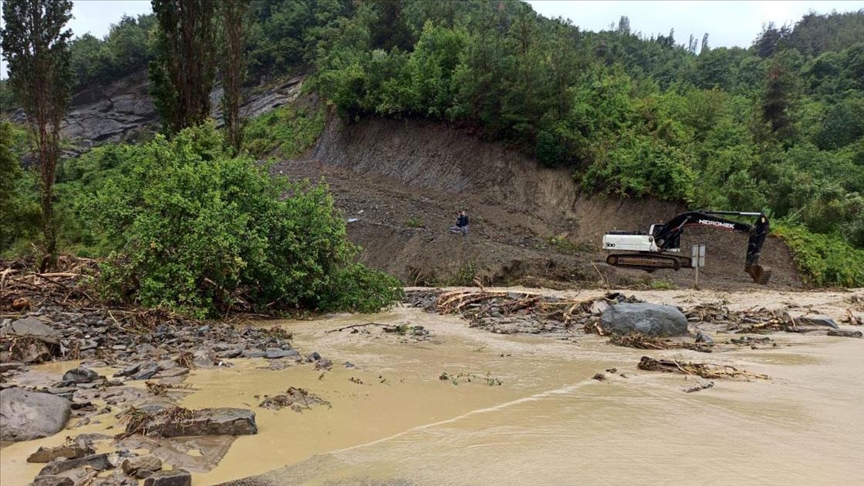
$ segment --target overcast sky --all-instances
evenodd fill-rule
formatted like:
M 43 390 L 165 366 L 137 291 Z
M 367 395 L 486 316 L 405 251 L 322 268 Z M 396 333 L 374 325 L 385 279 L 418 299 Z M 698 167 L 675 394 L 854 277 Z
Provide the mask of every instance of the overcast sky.
M 665 35 L 674 27 L 676 43 L 686 44 L 691 34 L 701 41 L 702 35 L 707 32 L 709 36 L 709 45 L 713 47 L 734 46 L 748 47 L 761 30 L 763 24 L 772 21 L 779 25 L 795 22 L 810 10 L 820 13 L 855 11 L 864 8 L 864 1 L 631 1 L 594 1 L 528 0 L 535 10 L 544 16 L 569 18 L 583 30 L 597 31 L 607 29 L 624 15 L 629 18 L 632 31 L 648 35 L 661 33 Z M 69 25 L 77 37 L 88 32 L 100 38 L 108 33 L 111 24 L 117 22 L 123 14 L 134 16 L 151 12 L 150 0 L 75 0 L 73 4 L 73 19 Z M 0 76 L 5 77 L 5 64 L 0 71 Z
M 641 1 L 573 1 L 527 0 L 537 12 L 547 17 L 560 17 L 568 18 L 583 30 L 608 30 L 611 23 L 617 24 L 621 16 L 629 17 L 631 31 L 648 35 L 661 33 L 666 36 L 674 27 L 676 43 L 686 44 L 691 34 L 701 42 L 704 33 L 708 33 L 710 47 L 732 46 L 749 47 L 762 28 L 763 24 L 773 21 L 778 27 L 786 23 L 793 24 L 810 10 L 822 13 L 855 11 L 864 8 L 864 1 Z

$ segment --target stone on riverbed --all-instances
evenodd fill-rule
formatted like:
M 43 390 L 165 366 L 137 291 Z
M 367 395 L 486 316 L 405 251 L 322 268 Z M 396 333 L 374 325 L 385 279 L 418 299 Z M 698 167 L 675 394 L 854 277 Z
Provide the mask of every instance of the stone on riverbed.
M 864 333 L 861 331 L 836 330 L 829 330 L 827 333 L 828 336 L 842 337 L 855 338 L 860 338 L 864 337 Z
M 14 321 L 10 325 L 0 328 L 0 336 L 5 335 L 12 335 L 21 337 L 25 336 L 37 339 L 53 345 L 59 345 L 61 336 L 56 330 L 36 318 L 30 317 Z
M 145 456 L 138 456 L 125 459 L 122 463 L 122 470 L 128 475 L 140 478 L 145 478 L 151 476 L 153 473 L 162 469 L 162 460 L 153 455 L 147 455 Z
M 37 476 L 33 482 L 33 486 L 74 486 L 74 482 L 71 478 L 60 476 L 49 475 L 45 476 Z
M 110 469 L 114 467 L 109 460 L 107 452 L 100 454 L 95 454 L 76 459 L 64 461 L 56 461 L 45 466 L 39 473 L 40 476 L 47 475 L 56 475 L 73 469 L 85 467 L 100 471 Z
M 287 357 L 300 357 L 299 353 L 295 350 L 285 350 L 278 348 L 267 348 L 265 358 L 270 359 L 279 359 Z
M 231 408 L 221 408 L 194 410 L 188 410 L 180 408 L 172 408 L 163 410 L 148 417 L 142 422 L 138 422 L 136 429 L 135 421 L 130 421 L 126 430 L 127 434 L 145 431 L 147 436 L 155 436 L 168 438 L 175 437 L 217 435 L 252 435 L 257 434 L 257 427 L 254 412 L 245 409 Z
M 176 469 L 169 471 L 160 471 L 155 473 L 146 479 L 143 486 L 192 486 L 191 475 L 188 471 L 181 469 Z
M 67 371 L 63 376 L 62 382 L 72 384 L 83 383 L 90 383 L 97 379 L 99 374 L 92 370 L 84 368 L 78 368 Z
M 611 306 L 603 312 L 600 325 L 605 332 L 624 335 L 636 332 L 650 336 L 661 337 L 682 336 L 688 334 L 688 323 L 686 317 L 676 307 L 646 303 L 620 303 Z
M 61 335 L 55 330 L 38 319 L 31 317 L 17 320 L 0 328 L 0 336 L 13 336 L 19 340 L 11 350 L 10 356 L 11 360 L 20 361 L 26 363 L 37 363 L 51 359 L 54 353 L 58 351 Z
M 70 416 L 70 402 L 66 399 L 50 394 L 27 391 L 20 388 L 9 388 L 0 391 L 0 440 L 16 442 L 51 436 L 64 428 Z
M 794 323 L 800 326 L 820 326 L 829 327 L 836 330 L 840 328 L 839 327 L 834 320 L 829 317 L 825 316 L 803 316 L 794 318 Z
M 74 443 L 53 447 L 39 447 L 39 449 L 28 457 L 27 462 L 32 463 L 47 463 L 61 457 L 68 460 L 81 458 L 96 453 L 92 447 Z

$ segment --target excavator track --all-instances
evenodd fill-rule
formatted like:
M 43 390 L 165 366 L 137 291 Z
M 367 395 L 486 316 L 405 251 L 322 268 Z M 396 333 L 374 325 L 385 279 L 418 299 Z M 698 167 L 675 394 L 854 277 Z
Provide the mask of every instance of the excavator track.
M 607 257 L 607 263 L 612 266 L 645 270 L 650 271 L 661 269 L 667 269 L 678 270 L 683 267 L 688 269 L 691 265 L 691 259 L 687 257 L 645 253 L 622 253 L 618 254 L 612 254 Z

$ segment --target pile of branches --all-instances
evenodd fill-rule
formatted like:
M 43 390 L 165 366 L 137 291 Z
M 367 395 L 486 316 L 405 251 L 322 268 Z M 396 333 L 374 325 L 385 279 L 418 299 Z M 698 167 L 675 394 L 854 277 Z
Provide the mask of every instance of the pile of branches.
M 655 350 L 676 349 L 687 349 L 702 352 L 709 353 L 713 352 L 711 345 L 707 343 L 694 343 L 683 341 L 675 341 L 647 335 L 637 332 L 633 332 L 625 335 L 612 335 L 607 343 L 619 346 L 640 349 L 651 349 Z
M 149 413 L 135 407 L 131 407 L 118 415 L 121 424 L 125 424 L 125 431 L 116 435 L 115 439 L 120 440 L 131 436 L 137 434 L 148 436 L 158 436 L 166 424 L 178 424 L 181 428 L 183 423 L 190 421 L 197 417 L 197 411 L 190 410 L 182 407 L 173 407 L 164 409 L 154 413 Z
M 98 273 L 97 265 L 95 260 L 67 255 L 62 255 L 58 258 L 55 270 L 49 273 L 39 272 L 35 259 L 0 260 L 0 313 L 16 313 L 38 308 L 46 304 L 68 307 L 79 307 L 93 305 L 96 301 L 89 293 L 84 281 Z
M 720 365 L 705 363 L 682 362 L 676 360 L 654 359 L 643 355 L 637 367 L 642 370 L 675 373 L 697 376 L 707 379 L 736 379 L 749 381 L 753 379 L 769 379 L 768 375 L 756 374 L 727 365 Z
M 627 298 L 617 293 L 611 293 L 599 298 L 579 299 L 566 299 L 525 292 L 502 291 L 464 290 L 441 293 L 437 298 L 432 308 L 440 314 L 458 314 L 467 319 L 474 325 L 481 326 L 488 323 L 483 320 L 507 318 L 515 316 L 524 317 L 539 323 L 558 323 L 567 331 L 577 324 L 583 325 L 586 330 L 590 327 L 590 321 L 600 315 L 609 305 L 621 302 L 636 302 L 635 297 Z
M 713 304 L 702 304 L 692 308 L 685 313 L 689 322 L 702 323 L 709 323 L 725 325 L 727 331 L 738 333 L 765 333 L 782 331 L 798 333 L 812 331 L 827 324 L 815 322 L 813 318 L 803 317 L 793 318 L 784 310 L 772 310 L 760 307 L 733 312 L 728 309 L 724 300 Z M 861 321 L 854 316 L 850 309 L 844 322 L 854 323 Z

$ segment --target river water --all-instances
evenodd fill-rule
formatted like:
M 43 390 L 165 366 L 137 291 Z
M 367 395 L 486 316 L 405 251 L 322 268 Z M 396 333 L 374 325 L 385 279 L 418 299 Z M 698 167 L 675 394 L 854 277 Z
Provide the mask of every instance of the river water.
M 650 484 L 864 485 L 864 340 L 782 334 L 773 335 L 777 348 L 706 354 L 683 350 L 647 352 L 608 345 L 606 339 L 594 336 L 521 336 L 493 334 L 466 326 L 460 318 L 432 315 L 415 309 L 399 308 L 379 315 L 333 317 L 311 321 L 283 321 L 275 323 L 294 333 L 294 344 L 305 353 L 316 351 L 335 362 L 332 371 L 323 372 L 306 363 L 272 371 L 265 360 L 237 360 L 231 369 L 195 369 L 186 381 L 194 390 L 179 402 L 185 407 L 241 407 L 254 409 L 260 433 L 220 444 L 188 443 L 184 449 L 200 460 L 183 465 L 193 471 L 193 485 L 211 485 L 265 473 L 243 484 L 366 484 L 370 485 L 565 484 L 619 485 Z M 715 380 L 713 388 L 689 395 L 681 390 L 700 381 L 691 377 L 638 371 L 636 367 L 641 355 L 728 364 L 772 378 L 747 382 Z M 39 445 L 54 445 L 61 442 L 65 434 L 2 448 L 1 485 L 27 484 L 41 467 L 23 462 Z M 301 411 L 261 409 L 257 405 L 264 396 L 282 393 L 290 386 L 305 388 L 332 404 Z M 432 335 L 423 341 L 385 333 L 370 325 L 370 332 L 326 331 L 364 322 L 423 325 Z M 74 429 L 75 433 L 97 432 L 114 433 L 111 420 Z M 606 381 L 591 379 L 597 373 L 604 373 Z M 64 370 L 53 364 L 43 372 Z M 457 381 L 438 379 L 445 372 Z

